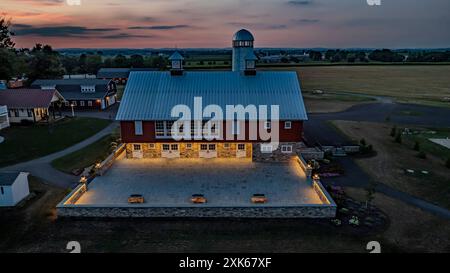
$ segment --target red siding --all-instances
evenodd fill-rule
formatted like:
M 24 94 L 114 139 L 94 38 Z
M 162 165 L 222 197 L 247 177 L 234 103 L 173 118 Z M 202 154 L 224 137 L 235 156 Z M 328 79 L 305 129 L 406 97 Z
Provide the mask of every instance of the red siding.
M 169 139 L 155 139 L 155 122 L 151 121 L 143 121 L 143 135 L 139 136 L 135 135 L 134 121 L 121 121 L 121 131 L 122 141 L 125 143 L 138 143 L 161 142 L 172 142 L 175 140 Z M 292 129 L 284 129 L 284 122 L 280 122 L 280 142 L 299 142 L 303 141 L 303 121 L 292 121 Z M 249 124 L 247 121 L 246 126 L 246 139 L 249 139 Z M 234 142 L 252 142 L 247 140 L 237 140 L 237 138 Z M 224 124 L 224 133 L 226 133 L 226 129 Z M 260 140 L 253 142 L 261 142 Z M 232 142 L 234 141 L 227 141 Z

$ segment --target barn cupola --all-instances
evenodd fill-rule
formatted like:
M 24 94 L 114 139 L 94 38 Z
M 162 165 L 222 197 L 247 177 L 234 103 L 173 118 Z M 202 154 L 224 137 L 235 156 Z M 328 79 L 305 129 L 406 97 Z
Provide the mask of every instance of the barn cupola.
M 171 63 L 171 75 L 174 76 L 178 76 L 183 75 L 183 61 L 184 59 L 182 55 L 177 51 L 170 56 L 169 60 Z
M 253 65 L 253 67 L 249 70 L 254 70 L 254 66 L 256 59 L 254 52 L 254 36 L 247 30 L 241 28 L 233 37 L 233 57 L 232 70 L 236 72 L 244 72 Z

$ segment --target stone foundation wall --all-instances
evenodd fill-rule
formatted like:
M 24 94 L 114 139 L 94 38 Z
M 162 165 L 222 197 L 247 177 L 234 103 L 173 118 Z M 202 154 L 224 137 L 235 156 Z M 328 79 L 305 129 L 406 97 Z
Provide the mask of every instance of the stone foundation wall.
M 154 143 L 154 148 L 150 148 L 151 145 L 148 143 L 127 143 L 126 146 L 126 158 L 133 158 L 133 144 L 140 144 L 143 154 L 144 158 L 162 158 L 162 143 Z M 217 153 L 219 158 L 237 158 L 237 143 L 230 143 L 229 148 L 225 148 L 225 143 L 211 143 L 205 142 L 205 144 L 216 144 Z M 179 143 L 180 158 L 199 158 L 200 145 L 204 143 L 191 143 L 191 147 L 189 149 L 187 143 Z M 248 143 L 245 143 L 246 147 L 246 157 L 251 159 L 252 155 L 252 144 Z
M 277 150 L 272 152 L 273 153 L 262 153 L 261 150 L 261 143 L 253 144 L 253 161 L 256 162 L 286 162 L 291 160 L 295 157 L 301 153 L 302 149 L 304 149 L 306 145 L 302 142 L 297 142 L 295 143 L 280 143 L 280 144 Z M 292 145 L 293 149 L 292 153 L 283 153 L 281 150 L 282 145 Z
M 119 218 L 176 218 L 268 218 L 334 218 L 336 215 L 336 205 L 304 205 L 306 206 L 290 207 L 199 207 L 146 207 L 95 207 L 73 206 L 62 206 L 57 208 L 58 217 L 96 217 Z

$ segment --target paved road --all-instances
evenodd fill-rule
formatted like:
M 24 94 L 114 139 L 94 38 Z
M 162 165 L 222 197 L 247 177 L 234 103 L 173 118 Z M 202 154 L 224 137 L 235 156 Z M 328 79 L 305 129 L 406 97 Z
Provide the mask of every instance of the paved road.
M 114 129 L 118 127 L 118 123 L 114 122 L 104 129 L 93 136 L 77 144 L 66 149 L 50 155 L 30 161 L 7 167 L 0 169 L 0 171 L 25 171 L 30 173 L 35 176 L 40 177 L 53 184 L 60 187 L 67 188 L 71 187 L 77 184 L 79 179 L 78 177 L 61 172 L 53 168 L 50 163 L 54 160 L 61 157 L 81 149 L 95 142 L 103 137 L 112 133 Z
M 349 143 L 348 139 L 329 124 L 328 121 L 333 120 L 367 121 L 376 122 L 385 122 L 388 116 L 391 122 L 398 124 L 404 124 L 413 126 L 450 127 L 450 109 L 406 104 L 396 104 L 389 101 L 382 101 L 378 103 L 358 105 L 339 113 L 313 114 L 309 115 L 309 121 L 305 123 L 305 134 L 307 141 L 311 144 L 318 143 L 330 145 L 337 145 Z M 337 159 L 346 171 L 346 175 L 342 177 L 329 179 L 324 179 L 324 183 L 328 185 L 335 185 L 356 187 L 363 188 L 367 187 L 370 181 L 370 176 L 366 173 L 349 157 Z M 377 191 L 386 195 L 417 207 L 445 218 L 450 219 L 450 211 L 400 191 L 394 189 L 384 184 L 378 184 Z M 406 115 L 408 112 L 413 114 Z

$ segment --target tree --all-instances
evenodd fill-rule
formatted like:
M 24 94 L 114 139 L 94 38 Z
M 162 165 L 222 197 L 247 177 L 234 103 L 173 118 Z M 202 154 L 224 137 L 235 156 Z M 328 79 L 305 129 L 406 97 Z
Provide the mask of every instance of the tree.
M 15 47 L 15 43 L 12 40 L 12 36 L 14 36 L 14 33 L 10 31 L 11 21 L 3 17 L 0 17 L 0 48 L 2 49 L 6 48 L 7 49 L 12 49 Z
M 129 63 L 127 58 L 124 56 L 120 54 L 114 58 L 114 66 L 118 68 L 125 68 L 129 67 Z
M 370 182 L 368 186 L 366 188 L 366 208 L 367 210 L 375 197 L 376 189 L 376 183 L 372 182 Z
M 381 50 L 376 50 L 370 53 L 369 55 L 369 59 L 374 61 L 387 62 L 400 62 L 404 61 L 404 56 L 401 55 L 388 49 L 385 49 Z
M 16 57 L 15 53 L 12 50 L 4 48 L 0 48 L 0 80 L 10 80 L 14 75 L 14 65 Z
M 446 167 L 450 169 L 450 158 L 448 158 L 446 162 Z
M 416 151 L 420 151 L 420 145 L 419 141 L 415 141 L 414 150 Z
M 29 63 L 30 72 L 28 75 L 29 82 L 32 82 L 37 79 L 46 79 L 61 78 L 64 74 L 64 69 L 61 63 L 59 53 L 52 50 L 51 46 L 44 46 L 37 44 L 31 51 L 31 59 Z
M 397 133 L 397 128 L 395 125 L 391 130 L 390 136 L 393 137 L 395 137 Z
M 395 138 L 395 142 L 401 144 L 402 142 L 402 134 L 399 130 L 399 132 L 397 132 L 397 134 Z
M 143 68 L 144 66 L 144 60 L 143 56 L 137 54 L 130 56 L 130 63 L 131 67 L 136 68 Z

